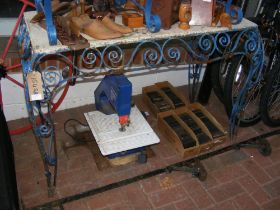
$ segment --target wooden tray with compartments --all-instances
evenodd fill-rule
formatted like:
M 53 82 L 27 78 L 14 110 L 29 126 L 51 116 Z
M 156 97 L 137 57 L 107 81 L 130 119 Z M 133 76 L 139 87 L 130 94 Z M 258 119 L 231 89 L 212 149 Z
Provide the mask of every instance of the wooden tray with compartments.
M 157 116 L 158 113 L 163 112 L 181 107 L 186 105 L 187 103 L 186 101 L 179 91 L 167 81 L 163 82 L 157 83 L 155 85 L 144 87 L 142 90 L 145 102 L 149 107 L 154 115 Z
M 192 103 L 194 104 L 190 104 L 188 107 L 206 126 L 212 136 L 214 143 L 214 145 L 222 144 L 226 139 L 226 135 L 227 133 L 226 131 L 221 124 L 217 121 L 213 115 L 206 110 L 201 104 L 197 103 Z M 196 110 L 201 112 L 204 116 L 204 117 L 198 112 L 196 112 Z
M 171 111 L 163 112 L 158 114 L 158 127 L 159 129 L 175 147 L 175 148 L 180 154 L 183 158 L 185 158 L 189 156 L 194 156 L 198 155 L 200 151 L 199 144 L 195 135 L 190 128 L 183 123 L 174 112 L 175 111 L 169 110 Z M 176 128 L 173 127 L 175 126 Z
M 164 112 L 158 114 L 158 126 L 161 132 L 165 134 L 172 144 L 173 143 L 176 149 L 181 155 L 184 159 L 189 156 L 194 156 L 209 150 L 215 146 L 224 142 L 226 137 L 226 133 L 224 129 L 210 113 L 201 105 L 197 103 L 193 103 L 187 107 L 186 106 L 179 108 L 175 110 L 171 110 Z

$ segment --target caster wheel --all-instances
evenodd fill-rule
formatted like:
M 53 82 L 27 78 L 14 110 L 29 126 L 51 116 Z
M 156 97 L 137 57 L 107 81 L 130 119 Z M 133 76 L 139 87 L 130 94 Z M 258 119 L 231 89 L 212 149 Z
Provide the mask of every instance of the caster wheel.
M 259 145 L 258 151 L 264 156 L 270 156 L 272 151 L 271 147 L 269 143 L 266 139 L 260 139 L 258 143 Z
M 138 162 L 142 164 L 146 163 L 147 161 L 147 154 L 144 152 L 143 152 L 139 154 L 138 157 Z
M 207 178 L 207 172 L 203 165 L 199 162 L 196 162 L 193 167 L 193 173 L 192 171 L 193 176 L 198 178 L 201 181 L 205 181 Z

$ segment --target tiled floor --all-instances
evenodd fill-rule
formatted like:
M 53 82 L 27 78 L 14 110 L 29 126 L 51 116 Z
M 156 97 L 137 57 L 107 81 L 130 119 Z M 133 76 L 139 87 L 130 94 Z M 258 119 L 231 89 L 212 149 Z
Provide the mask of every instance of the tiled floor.
M 166 173 L 99 194 L 81 199 L 74 202 L 64 204 L 63 208 L 76 210 L 91 209 L 171 209 L 220 209 L 229 210 L 233 209 L 256 210 L 260 209 L 271 210 L 280 210 L 280 143 L 279 136 L 269 138 L 274 153 L 269 157 L 263 157 L 255 149 L 242 149 L 238 151 L 230 151 L 203 161 L 209 175 L 205 182 L 200 182 L 187 173 L 181 172 Z M 125 166 L 98 170 L 90 150 L 85 144 L 65 150 L 62 145 L 71 140 L 63 131 L 63 123 L 69 118 L 77 118 L 84 121 L 83 112 L 92 111 L 92 105 L 79 108 L 55 113 L 55 119 L 57 128 L 59 165 L 56 195 L 52 198 L 48 198 L 42 163 L 32 132 L 13 137 L 18 185 L 23 203 L 26 208 L 33 207 L 47 202 L 93 189 L 154 170 L 182 160 L 170 143 L 159 133 L 161 143 L 151 147 L 156 155 L 149 159 L 147 164 L 132 163 Z M 271 129 L 260 123 L 253 127 L 239 130 L 239 134 L 237 140 L 246 139 L 271 130 Z M 226 125 L 227 121 L 225 115 L 221 113 L 221 104 L 212 96 L 211 102 L 207 107 L 222 124 Z M 26 120 L 9 122 L 10 129 L 26 124 Z M 149 111 L 142 102 L 139 96 L 135 102 L 141 110 Z M 158 133 L 155 120 L 151 116 L 148 120 Z M 224 146 L 232 142 L 228 141 Z

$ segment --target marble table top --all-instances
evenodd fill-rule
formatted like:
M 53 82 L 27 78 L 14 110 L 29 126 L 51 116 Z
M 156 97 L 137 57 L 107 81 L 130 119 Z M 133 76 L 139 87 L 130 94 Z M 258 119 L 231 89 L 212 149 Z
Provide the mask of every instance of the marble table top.
M 120 38 L 108 40 L 97 40 L 88 36 L 84 34 L 83 35 L 89 42 L 91 47 L 99 48 L 100 47 L 104 47 L 112 45 L 121 45 L 137 43 L 141 41 L 156 40 L 162 40 L 170 38 L 180 38 L 188 36 L 194 36 L 209 33 L 214 33 L 234 31 L 238 31 L 246 29 L 253 28 L 257 27 L 257 25 L 248 20 L 243 18 L 242 22 L 238 25 L 234 25 L 231 30 L 225 27 L 219 27 L 197 26 L 193 26 L 188 30 L 182 30 L 178 28 L 178 23 L 174 24 L 169 30 L 161 30 L 157 33 L 152 33 L 148 32 L 145 28 L 141 28 L 136 30 L 131 34 Z M 62 45 L 58 40 L 58 44 L 54 46 L 49 46 L 48 38 L 46 30 L 41 27 L 37 24 L 30 23 L 30 21 L 37 11 L 24 12 L 24 17 L 30 37 L 32 48 L 33 53 L 37 53 L 50 54 L 60 52 L 66 52 L 71 50 L 68 46 Z M 115 22 L 121 22 L 121 17 L 117 17 Z

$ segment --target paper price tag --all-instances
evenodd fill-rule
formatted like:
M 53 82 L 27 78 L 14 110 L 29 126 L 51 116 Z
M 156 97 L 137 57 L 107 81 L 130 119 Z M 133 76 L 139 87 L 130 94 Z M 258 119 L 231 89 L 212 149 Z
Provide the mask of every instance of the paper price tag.
M 29 100 L 31 101 L 42 100 L 44 99 L 43 90 L 43 84 L 41 76 L 42 75 L 38 72 L 34 71 L 27 74 L 27 80 L 29 92 L 29 96 L 30 96 Z

